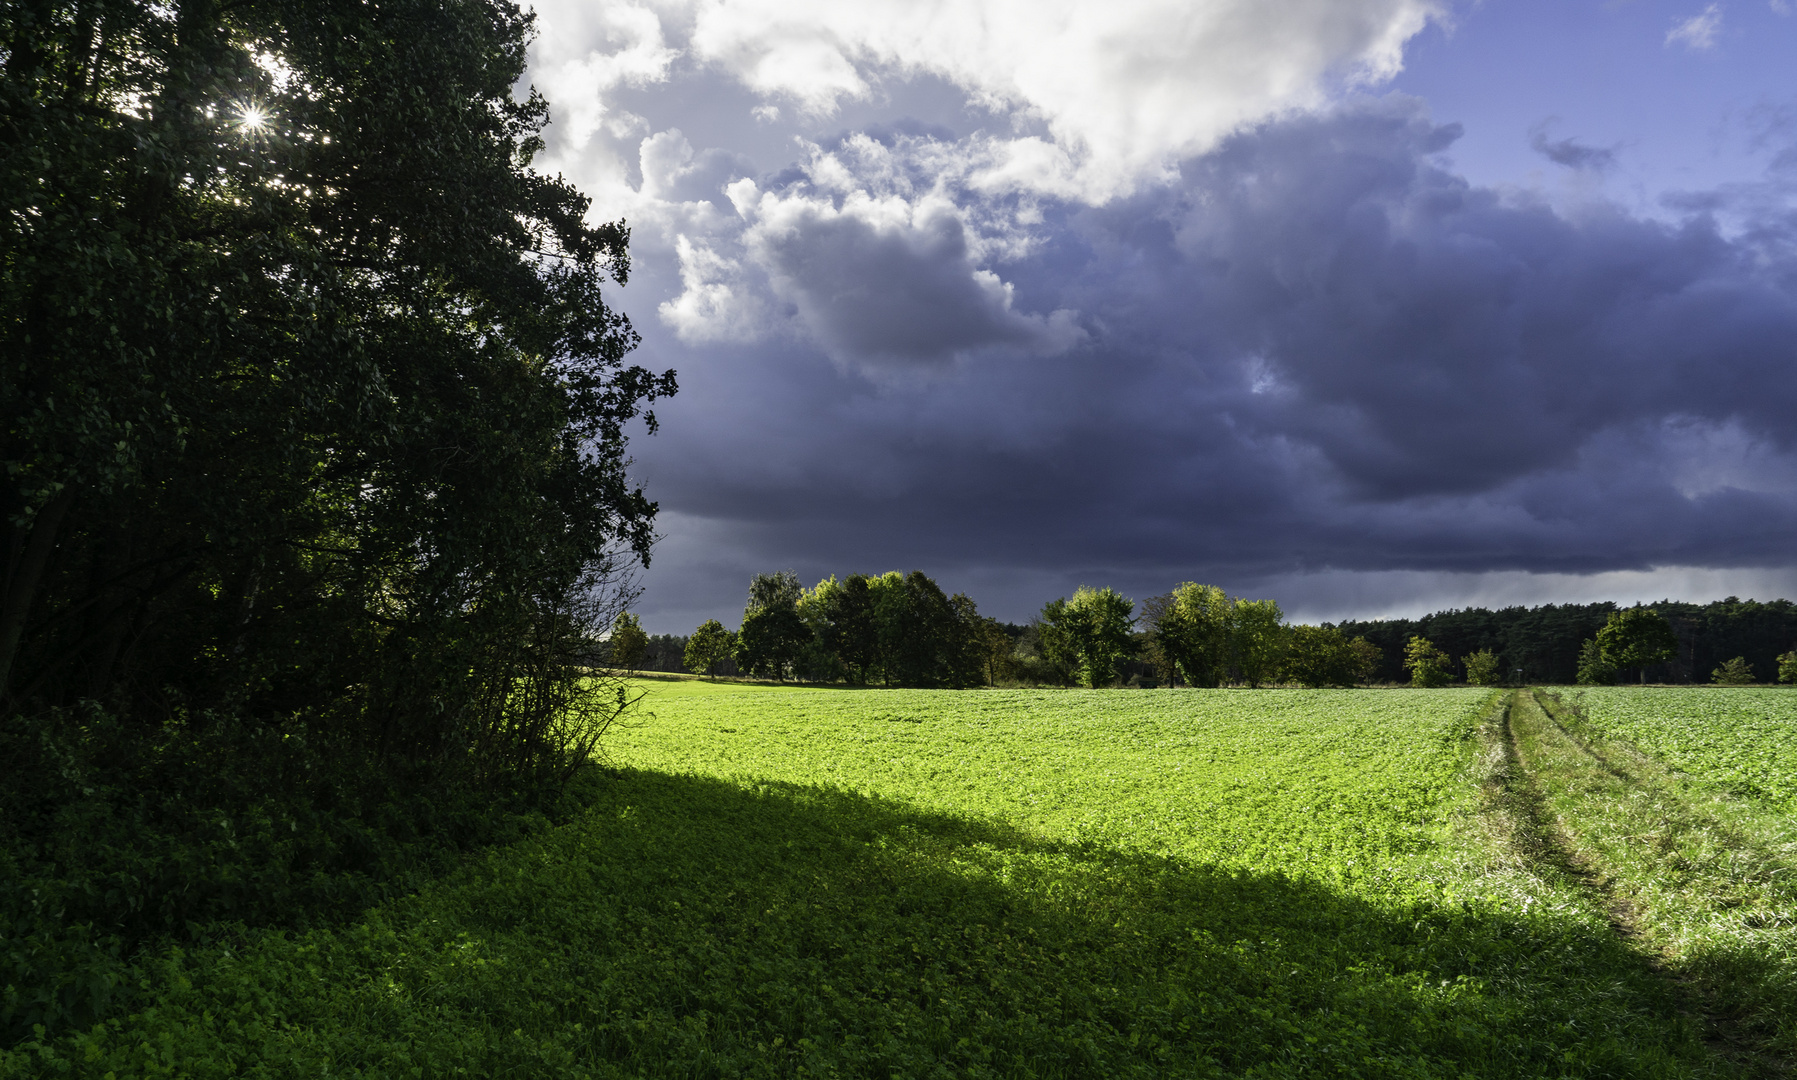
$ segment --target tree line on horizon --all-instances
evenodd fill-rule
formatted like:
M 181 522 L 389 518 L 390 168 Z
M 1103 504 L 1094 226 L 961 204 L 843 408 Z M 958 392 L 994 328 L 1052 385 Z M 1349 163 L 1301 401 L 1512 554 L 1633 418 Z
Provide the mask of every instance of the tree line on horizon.
M 826 578 L 807 591 L 791 570 L 754 576 L 740 629 L 733 632 L 713 618 L 686 637 L 646 635 L 634 615 L 624 613 L 595 659 L 615 667 L 899 687 L 962 687 L 1006 682 L 1098 687 L 1119 683 L 1217 686 L 1232 681 L 1255 687 L 1293 681 L 1312 686 L 1351 685 L 1369 680 L 1377 664 L 1376 647 L 1328 627 L 1287 625 L 1276 602 L 1229 597 L 1215 587 L 1189 583 L 1146 602 L 1139 618 L 1133 601 L 1110 588 L 1084 588 L 1047 604 L 1024 626 L 983 616 L 964 594 L 947 595 L 922 571 Z
M 1607 603 L 1448 609 L 1415 619 L 1349 620 L 1333 624 L 1345 633 L 1364 637 L 1381 649 L 1383 659 L 1374 681 L 1395 682 L 1404 679 L 1403 648 L 1412 637 L 1425 637 L 1456 657 L 1491 652 L 1509 681 L 1556 684 L 1579 683 L 1581 667 L 1587 668 L 1587 681 L 1608 679 L 1620 673 L 1590 668 L 1590 645 L 1617 613 L 1634 609 Z M 1738 658 L 1751 681 L 1772 682 L 1781 672 L 1781 657 L 1797 647 L 1797 605 L 1789 600 L 1756 601 L 1732 596 L 1705 604 L 1664 600 L 1645 606 L 1663 616 L 1675 641 L 1671 654 L 1644 664 L 1613 665 L 1646 682 L 1689 683 L 1713 681 L 1713 672 Z
M 1007 683 L 1057 685 L 1238 685 L 1496 684 L 1513 681 L 1603 684 L 1629 673 L 1641 681 L 1743 683 L 1797 680 L 1797 604 L 1734 599 L 1701 605 L 1664 601 L 1652 608 L 1600 604 L 1451 610 L 1416 619 L 1290 625 L 1275 601 L 1229 597 L 1221 588 L 1189 582 L 1137 604 L 1112 589 L 1084 587 L 1048 603 L 1023 625 L 983 617 L 965 595 L 947 596 L 922 572 L 826 579 L 807 591 L 791 571 L 754 577 L 743 624 L 748 640 L 711 619 L 693 635 L 646 635 L 629 615 L 629 654 L 638 669 L 893 686 L 962 686 Z

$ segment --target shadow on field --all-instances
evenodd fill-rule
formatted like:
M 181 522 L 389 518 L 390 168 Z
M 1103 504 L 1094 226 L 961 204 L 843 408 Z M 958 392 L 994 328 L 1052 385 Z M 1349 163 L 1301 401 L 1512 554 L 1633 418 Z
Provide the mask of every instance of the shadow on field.
M 442 933 L 487 941 L 530 978 L 481 981 L 423 967 L 395 978 L 433 982 L 432 1001 L 478 1026 L 536 1032 L 588 1063 L 608 1061 L 647 1075 L 1225 1075 L 1388 1076 L 1689 1075 L 1706 1070 L 1701 1042 L 1664 987 L 1616 937 L 1550 914 L 1423 900 L 1381 904 L 1300 879 L 1248 874 L 1096 845 L 1047 842 L 999 823 L 940 814 L 842 791 L 624 770 L 610 775 L 607 794 L 583 821 L 495 856 L 469 877 L 420 899 Z M 492 1059 L 491 1070 L 528 1064 Z

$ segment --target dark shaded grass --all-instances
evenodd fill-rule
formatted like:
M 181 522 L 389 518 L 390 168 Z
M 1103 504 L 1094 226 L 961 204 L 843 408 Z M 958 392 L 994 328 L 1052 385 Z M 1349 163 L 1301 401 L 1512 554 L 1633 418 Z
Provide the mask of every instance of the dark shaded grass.
M 498 789 L 424 778 L 407 789 L 361 754 L 311 731 L 245 723 L 229 718 L 145 728 L 88 708 L 0 721 L 0 1048 L 33 1038 L 37 1028 L 54 1035 L 122 1015 L 145 1000 L 155 960 L 170 947 L 231 948 L 257 929 L 305 930 L 350 925 L 371 907 L 410 894 L 457 868 L 475 849 L 512 843 L 579 814 L 595 775 L 562 787 Z

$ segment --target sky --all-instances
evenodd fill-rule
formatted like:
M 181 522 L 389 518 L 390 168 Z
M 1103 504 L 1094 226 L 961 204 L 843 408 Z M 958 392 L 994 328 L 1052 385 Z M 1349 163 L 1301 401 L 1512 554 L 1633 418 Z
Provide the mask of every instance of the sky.
M 1797 0 L 1104 0 L 669 0 L 539 0 L 529 78 L 552 108 L 540 170 L 564 175 L 593 198 L 592 217 L 631 225 L 632 272 L 611 298 L 643 336 L 636 363 L 679 372 L 680 394 L 656 406 L 660 433 L 633 435 L 631 474 L 659 504 L 659 541 L 634 606 L 651 633 L 686 633 L 707 617 L 737 624 L 752 573 L 792 568 L 804 579 L 918 568 L 1000 619 L 1019 621 L 1081 584 L 1115 587 L 1138 600 L 1192 580 L 1278 601 L 1294 620 L 1390 617 L 1472 605 L 1797 596 Z

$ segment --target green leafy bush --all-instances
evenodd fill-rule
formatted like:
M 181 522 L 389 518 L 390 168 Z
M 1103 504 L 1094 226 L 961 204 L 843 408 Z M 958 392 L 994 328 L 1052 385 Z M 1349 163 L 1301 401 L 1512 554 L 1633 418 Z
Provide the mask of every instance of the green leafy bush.
M 1617 668 L 1606 656 L 1599 642 L 1594 638 L 1585 641 L 1580 650 L 1577 669 L 1576 680 L 1579 685 L 1592 686 L 1603 686 L 1616 683 Z
M 1463 662 L 1469 684 L 1479 686 L 1496 686 L 1502 682 L 1499 658 L 1488 649 L 1468 653 Z
M 1720 685 L 1750 685 L 1757 681 L 1754 672 L 1744 657 L 1737 656 L 1716 667 L 1711 673 L 1713 682 Z
M 1405 648 L 1405 665 L 1411 675 L 1412 684 L 1417 687 L 1430 688 L 1445 686 L 1450 680 L 1448 669 L 1450 657 L 1437 648 L 1425 637 L 1413 636 Z

